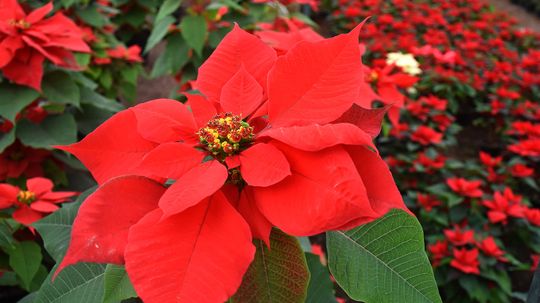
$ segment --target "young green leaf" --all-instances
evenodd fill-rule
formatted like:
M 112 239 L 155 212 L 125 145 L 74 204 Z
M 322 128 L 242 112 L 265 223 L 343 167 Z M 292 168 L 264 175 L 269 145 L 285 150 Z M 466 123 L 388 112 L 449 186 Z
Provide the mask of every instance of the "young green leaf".
M 183 0 L 165 0 L 163 4 L 160 7 L 157 15 L 155 20 L 158 22 L 166 16 L 171 14 L 178 9 L 182 1 Z
M 200 56 L 202 55 L 202 50 L 207 36 L 208 30 L 207 24 L 205 18 L 201 16 L 187 16 L 182 19 L 180 26 L 181 32 L 183 37 L 189 46 L 194 49 L 196 53 Z
M 306 258 L 309 269 L 311 276 L 308 288 L 306 303 L 336 303 L 334 292 L 334 287 L 332 282 L 330 276 L 328 269 L 321 263 L 319 256 L 315 255 L 311 253 L 306 253 Z
M 9 255 L 9 264 L 21 281 L 22 286 L 27 290 L 30 290 L 30 285 L 40 266 L 42 258 L 41 249 L 37 243 L 30 241 L 20 242 L 14 243 L 12 247 L 7 251 Z

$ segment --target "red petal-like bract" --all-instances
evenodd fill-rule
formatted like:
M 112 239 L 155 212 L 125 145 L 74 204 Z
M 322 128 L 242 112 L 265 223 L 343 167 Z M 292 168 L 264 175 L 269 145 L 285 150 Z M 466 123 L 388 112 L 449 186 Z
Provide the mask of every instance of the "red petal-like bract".
M 101 184 L 112 178 L 123 175 L 134 173 L 145 154 L 154 148 L 156 144 L 145 139 L 136 131 L 137 125 L 135 114 L 131 110 L 126 110 L 116 114 L 79 142 L 68 146 L 61 146 L 56 148 L 64 150 L 73 154 L 86 166 L 99 184 Z
M 241 65 L 237 73 L 223 86 L 220 103 L 224 111 L 236 114 L 241 114 L 242 117 L 246 117 L 253 113 L 262 102 L 263 94 L 262 86 L 257 83 L 256 79 L 247 72 L 243 65 Z
M 248 185 L 265 187 L 275 184 L 291 174 L 289 163 L 281 151 L 272 145 L 263 143 L 259 143 L 240 153 L 240 170 L 242 177 Z
M 249 225 L 250 226 L 253 237 L 264 241 L 269 248 L 270 246 L 270 236 L 272 225 L 264 216 L 260 211 L 257 206 L 254 200 L 252 191 L 250 187 L 246 187 L 242 192 L 240 198 L 237 208 L 238 211 Z
M 159 202 L 159 206 L 163 211 L 165 217 L 179 213 L 196 204 L 213 194 L 220 189 L 228 178 L 227 168 L 216 160 L 212 160 L 201 164 L 193 168 L 178 179 L 174 184 L 170 186 L 162 197 Z
M 187 99 L 188 99 L 186 104 L 190 107 L 195 119 L 196 123 L 198 127 L 204 127 L 208 121 L 214 117 L 217 113 L 214 103 L 208 100 L 204 96 L 198 95 L 186 94 Z
M 376 213 L 370 207 L 365 187 L 350 157 L 343 147 L 339 146 L 328 148 L 318 152 L 305 152 L 294 149 L 283 144 L 279 144 L 278 148 L 285 154 L 291 166 L 292 175 L 279 183 L 269 187 L 253 187 L 254 197 L 258 207 L 270 222 L 285 232 L 297 236 L 307 236 L 338 228 L 344 223 L 362 216 L 375 217 Z
M 351 108 L 345 112 L 342 116 L 332 123 L 350 123 L 355 125 L 374 138 L 378 136 L 380 132 L 383 119 L 386 113 L 390 107 L 386 106 L 381 108 L 371 109 L 367 109 L 357 105 L 353 104 Z
M 201 163 L 205 155 L 203 152 L 196 150 L 193 146 L 177 142 L 171 142 L 160 145 L 145 155 L 138 168 L 136 171 L 142 175 L 147 176 L 156 176 L 171 179 L 178 179 L 188 171 L 200 163 Z
M 200 68 L 197 80 L 197 88 L 210 100 L 214 102 L 219 102 L 223 87 L 237 72 L 241 65 L 245 66 L 246 71 L 252 75 L 263 88 L 266 88 L 267 74 L 273 65 L 276 59 L 276 52 L 255 36 L 246 32 L 235 25 L 232 31 L 227 34 L 212 54 Z
M 45 178 L 37 177 L 36 178 L 32 178 L 27 180 L 26 184 L 29 191 L 34 193 L 36 197 L 40 197 L 45 194 L 52 191 L 52 190 L 54 186 L 53 182 L 49 179 Z
M 375 149 L 371 136 L 356 126 L 349 123 L 341 123 L 337 124 L 328 124 L 324 125 L 314 124 L 303 126 L 282 127 L 272 128 L 262 133 L 261 136 L 267 136 L 301 150 L 310 151 L 317 151 L 322 149 L 340 144 L 353 145 L 364 145 L 369 146 Z
M 129 176 L 124 176 L 113 179 L 99 187 L 96 192 L 90 195 L 81 206 L 73 224 L 71 242 L 66 255 L 56 271 L 55 275 L 67 266 L 79 262 L 87 262 L 124 264 L 124 252 L 127 242 L 129 228 L 150 212 L 157 208 L 159 198 L 166 188 L 154 181 L 145 177 Z
M 241 283 L 243 275 L 254 257 L 255 248 L 252 243 L 249 227 L 244 220 L 229 203 L 220 191 L 213 196 L 181 213 L 162 220 L 163 214 L 159 209 L 149 214 L 131 228 L 125 254 L 127 271 L 137 293 L 145 303 L 175 302 L 180 303 L 206 303 L 223 302 L 233 295 Z
M 357 27 L 352 32 L 318 42 L 300 42 L 285 55 L 279 57 L 268 78 L 269 118 L 272 125 L 277 126 L 304 125 L 314 123 L 323 124 L 335 120 L 351 107 L 352 103 L 357 99 L 359 94 L 358 85 L 363 79 L 363 75 L 360 51 L 358 45 L 358 33 L 361 27 Z
M 193 139 L 197 127 L 192 114 L 186 106 L 178 101 L 169 99 L 158 99 L 140 104 L 130 109 L 134 112 L 137 119 L 137 131 L 146 139 L 158 143 L 162 143 L 188 139 Z
M 360 174 L 367 192 L 371 208 L 376 212 L 376 216 L 365 216 L 352 221 L 341 227 L 344 229 L 352 228 L 371 221 L 385 215 L 390 210 L 394 208 L 401 209 L 410 212 L 405 205 L 388 167 L 382 158 L 374 152 L 370 151 L 363 147 L 359 146 L 348 146 L 346 148 L 355 164 L 357 170 Z

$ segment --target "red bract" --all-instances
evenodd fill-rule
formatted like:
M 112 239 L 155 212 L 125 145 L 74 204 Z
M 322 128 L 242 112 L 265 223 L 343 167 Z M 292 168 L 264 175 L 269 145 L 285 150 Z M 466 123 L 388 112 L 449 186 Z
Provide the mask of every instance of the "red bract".
M 478 180 L 469 181 L 463 178 L 450 178 L 446 180 L 447 185 L 455 192 L 463 196 L 474 198 L 481 197 L 483 193 L 481 189 L 482 181 Z
M 508 150 L 523 156 L 529 156 L 536 157 L 540 156 L 540 139 L 534 138 L 536 139 L 529 139 L 523 140 L 515 144 L 508 146 Z
M 438 132 L 427 126 L 420 126 L 413 132 L 411 136 L 411 140 L 415 141 L 423 145 L 436 144 L 441 142 L 442 138 L 442 134 Z
M 140 56 L 141 48 L 137 45 L 130 46 L 129 48 L 120 45 L 113 49 L 107 50 L 107 55 L 111 58 L 119 59 L 128 61 L 129 62 L 141 62 L 143 61 L 141 57 Z
M 460 246 L 472 243 L 474 242 L 474 231 L 472 230 L 468 230 L 462 231 L 459 227 L 455 227 L 455 230 L 447 229 L 444 230 L 444 234 L 449 242 L 456 246 Z
M 380 111 L 360 109 L 352 103 L 359 95 L 358 85 L 363 79 L 358 42 L 359 26 L 348 34 L 316 42 L 301 42 L 278 59 L 273 49 L 236 26 L 224 39 L 207 61 L 200 68 L 196 86 L 204 95 L 188 95 L 187 106 L 174 100 L 160 99 L 144 103 L 115 115 L 80 142 L 61 148 L 76 155 L 88 168 L 101 186 L 82 206 L 73 227 L 71 244 L 59 270 L 78 261 L 124 264 L 134 286 L 144 302 L 223 302 L 236 291 L 253 257 L 252 236 L 268 243 L 272 225 L 295 236 L 307 236 L 330 230 L 347 229 L 380 217 L 392 208 L 406 209 L 386 165 L 376 152 L 371 137 L 379 131 Z M 163 185 L 166 179 L 175 181 L 168 188 Z
M 508 261 L 504 256 L 505 253 L 498 247 L 494 239 L 495 238 L 488 236 L 490 237 L 487 237 L 479 243 L 478 242 L 478 246 L 482 251 L 485 255 L 489 256 L 494 257 L 500 261 L 502 262 L 506 262 Z
M 451 262 L 450 265 L 455 268 L 465 273 L 474 274 L 480 274 L 479 267 L 478 254 L 479 252 L 477 248 L 469 250 L 465 249 L 459 249 L 455 248 L 453 251 L 454 258 Z
M 6 78 L 18 84 L 29 86 L 41 91 L 41 80 L 43 73 L 43 62 L 46 58 L 56 65 L 72 69 L 79 69 L 72 52 L 91 52 L 89 48 L 83 39 L 83 31 L 59 11 L 50 18 L 44 18 L 53 8 L 52 2 L 27 14 L 23 10 L 16 0 L 0 0 L 0 68 Z
M 53 212 L 59 208 L 58 203 L 66 202 L 69 198 L 78 194 L 77 192 L 52 192 L 53 184 L 49 179 L 41 178 L 32 178 L 27 180 L 26 185 L 26 189 L 21 189 L 15 186 L 8 184 L 0 184 L 0 209 L 7 208 L 14 206 L 16 209 L 13 213 L 13 219 L 25 225 L 29 225 L 40 219 L 46 214 Z

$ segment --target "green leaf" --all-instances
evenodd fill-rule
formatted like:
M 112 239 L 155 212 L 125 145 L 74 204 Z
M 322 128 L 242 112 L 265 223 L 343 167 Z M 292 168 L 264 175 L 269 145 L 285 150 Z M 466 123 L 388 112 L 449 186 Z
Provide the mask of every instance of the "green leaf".
M 17 275 L 21 281 L 22 286 L 28 291 L 31 283 L 41 264 L 42 256 L 40 247 L 35 242 L 29 241 L 25 241 L 23 242 L 18 242 L 13 244 L 12 248 L 8 249 L 9 261 L 10 266 Z
M 13 122 L 14 122 L 17 114 L 23 109 L 39 97 L 39 93 L 32 89 L 22 86 L 14 85 L 7 83 L 0 83 L 0 115 L 5 118 Z
M 169 26 L 175 22 L 175 18 L 171 16 L 166 16 L 156 24 L 151 33 L 148 39 L 144 52 L 146 53 L 150 50 L 156 45 L 164 38 L 168 31 Z
M 7 248 L 13 247 L 15 241 L 12 235 L 13 234 L 13 230 L 12 229 L 4 219 L 3 219 L 1 220 L 0 221 L 0 247 Z
M 66 113 L 61 115 L 54 115 L 46 117 L 40 124 L 36 124 L 27 120 L 23 120 L 18 123 L 16 133 L 17 136 L 23 144 L 31 147 L 40 148 L 52 149 L 54 145 L 65 145 L 73 143 L 77 141 L 77 129 L 75 119 L 71 114 Z
M 52 214 L 34 223 L 33 225 L 39 233 L 43 239 L 45 248 L 57 263 L 60 262 L 68 247 L 70 239 L 71 227 L 79 208 L 82 203 L 96 188 L 91 188 L 81 194 L 74 203 L 64 203 L 63 207 Z
M 0 134 L 0 153 L 1 153 L 9 146 L 15 141 L 15 130 L 16 128 L 15 127 L 8 132 L 9 133 Z
M 120 302 L 123 300 L 135 297 L 137 297 L 137 293 L 136 293 L 126 272 L 124 266 L 108 264 L 105 270 L 104 285 L 104 292 L 103 303 L 113 303 Z
M 76 83 L 71 77 L 70 75 L 65 72 L 58 70 L 45 75 L 42 82 L 42 89 L 44 94 L 50 102 L 69 104 L 79 106 L 80 101 L 80 97 L 79 88 Z
M 194 49 L 196 53 L 200 56 L 202 55 L 202 51 L 207 34 L 208 29 L 206 21 L 204 17 L 200 16 L 187 16 L 182 19 L 180 25 L 181 33 L 183 37 L 189 46 Z
M 87 87 L 82 86 L 80 90 L 80 103 L 85 104 L 90 104 L 98 108 L 112 112 L 117 112 L 123 110 L 124 106 L 114 100 L 107 98 L 100 94 Z
M 368 303 L 403 302 L 442 302 L 438 292 L 432 269 L 424 249 L 424 242 L 422 229 L 416 218 L 401 210 L 392 210 L 383 217 L 375 221 L 345 232 L 341 231 L 327 233 L 328 262 L 330 270 L 338 283 L 352 299 Z
M 61 271 L 53 283 L 52 276 L 56 269 L 55 266 L 41 287 L 33 303 L 97 303 L 102 301 L 104 290 L 103 283 L 104 285 L 105 265 L 101 264 L 80 263 L 70 266 Z
M 333 284 L 330 278 L 329 270 L 320 262 L 320 257 L 311 253 L 306 253 L 306 258 L 310 273 L 311 277 L 308 288 L 306 303 L 336 303 Z
M 151 72 L 150 77 L 155 78 L 167 74 L 175 74 L 185 65 L 189 58 L 189 52 L 190 48 L 180 34 L 172 34 L 167 40 L 167 45 L 165 50 L 158 58 L 154 64 Z
M 255 257 L 244 277 L 241 285 L 236 294 L 232 297 L 231 301 L 240 303 L 269 303 L 273 302 L 286 303 L 301 303 L 305 301 L 309 279 L 310 276 L 305 257 L 301 247 L 296 238 L 289 236 L 275 228 L 271 233 L 270 242 L 271 249 L 268 249 L 263 241 L 259 240 L 254 240 L 256 251 Z
M 96 5 L 90 5 L 80 9 L 76 10 L 76 14 L 87 24 L 94 26 L 92 27 L 102 28 L 107 22 L 106 18 L 101 14 L 98 11 L 98 6 Z
M 182 0 L 165 0 L 163 4 L 160 7 L 158 13 L 156 17 L 156 22 L 160 21 L 162 19 L 166 16 L 171 14 L 175 12 L 181 4 Z

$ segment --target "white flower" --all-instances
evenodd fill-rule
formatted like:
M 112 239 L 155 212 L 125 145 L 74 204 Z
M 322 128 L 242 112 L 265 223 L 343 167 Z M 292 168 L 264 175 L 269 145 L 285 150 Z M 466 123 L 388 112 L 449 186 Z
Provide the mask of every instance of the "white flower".
M 393 64 L 401 68 L 406 73 L 414 76 L 422 73 L 422 71 L 419 64 L 416 60 L 412 54 L 407 53 L 407 54 L 399 52 L 392 53 L 388 53 L 386 63 L 389 64 Z

